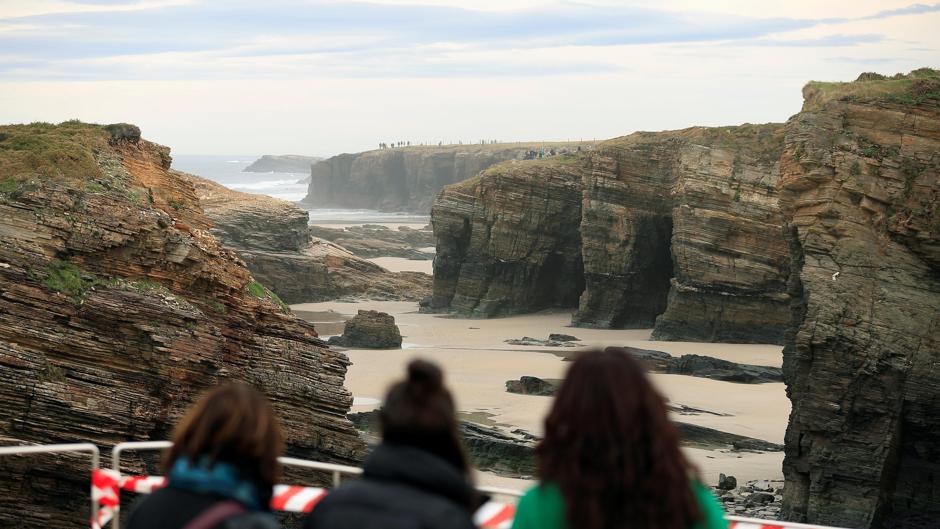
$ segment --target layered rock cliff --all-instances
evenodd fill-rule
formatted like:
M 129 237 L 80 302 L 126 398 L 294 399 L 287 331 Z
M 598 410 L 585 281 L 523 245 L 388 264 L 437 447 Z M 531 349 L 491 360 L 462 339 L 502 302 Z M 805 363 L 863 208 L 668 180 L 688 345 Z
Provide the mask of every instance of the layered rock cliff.
M 793 264 L 794 328 L 784 353 L 785 376 L 793 406 L 786 441 L 784 510 L 791 518 L 849 527 L 926 527 L 940 519 L 940 224 L 940 72 L 925 70 L 887 80 L 871 74 L 853 83 L 811 83 L 804 88 L 805 107 L 787 123 L 785 148 L 781 161 L 781 202 L 790 220 Z
M 197 176 L 178 173 L 192 184 L 208 218 L 214 223 L 212 233 L 226 246 L 234 249 L 260 283 L 270 286 L 271 290 L 287 303 L 315 302 L 346 298 L 419 301 L 430 294 L 431 278 L 425 274 L 410 272 L 394 273 L 355 255 L 339 245 L 311 236 L 308 213 L 290 202 L 266 196 L 238 192 Z
M 243 172 L 270 172 L 301 173 L 305 174 L 309 173 L 312 165 L 324 159 L 319 157 L 296 155 L 264 155 L 243 169 Z
M 659 133 L 640 133 L 603 143 L 587 155 L 501 164 L 468 181 L 443 189 L 431 214 L 437 243 L 433 307 L 481 317 L 553 307 L 579 307 L 572 321 L 577 325 L 610 328 L 654 326 L 657 338 L 750 342 L 780 342 L 789 316 L 786 288 L 789 260 L 774 188 L 778 176 L 776 162 L 782 144 L 781 125 L 747 125 L 739 127 L 701 128 Z
M 313 207 L 331 207 L 362 208 L 386 211 L 402 211 L 426 214 L 430 209 L 436 194 L 446 185 L 462 181 L 495 164 L 503 161 L 578 150 L 578 144 L 554 143 L 513 144 L 453 145 L 438 147 L 422 146 L 375 150 L 356 154 L 342 154 L 313 164 L 308 194 L 303 202 Z
M 140 139 L 136 126 L 103 127 L 72 122 L 57 126 L 41 124 L 0 127 L 0 407 L 0 435 L 6 444 L 90 441 L 104 447 L 128 440 L 165 439 L 185 409 L 203 391 L 227 377 L 246 380 L 269 395 L 284 424 L 290 454 L 305 457 L 354 463 L 365 449 L 345 415 L 353 399 L 342 384 L 349 360 L 325 347 L 312 326 L 292 316 L 252 276 L 239 258 L 204 230 L 209 227 L 191 183 L 169 170 L 169 149 Z M 79 457 L 38 457 L 0 459 L 0 496 L 13 500 L 0 503 L 0 525 L 43 528 L 87 526 L 88 467 Z

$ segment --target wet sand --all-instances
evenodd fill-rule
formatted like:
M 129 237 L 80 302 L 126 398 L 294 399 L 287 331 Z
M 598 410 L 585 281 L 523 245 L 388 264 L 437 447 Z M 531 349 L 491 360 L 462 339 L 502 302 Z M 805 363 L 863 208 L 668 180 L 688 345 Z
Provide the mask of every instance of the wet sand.
M 485 422 L 541 433 L 542 419 L 551 404 L 551 398 L 507 393 L 504 382 L 527 375 L 549 378 L 562 378 L 568 363 L 545 347 L 509 346 L 503 340 L 527 336 L 543 339 L 551 332 L 563 332 L 580 338 L 584 346 L 625 345 L 668 352 L 675 355 L 694 353 L 745 363 L 781 366 L 781 347 L 772 345 L 712 344 L 649 341 L 650 330 L 606 330 L 570 328 L 570 312 L 543 313 L 486 320 L 459 319 L 418 313 L 416 304 L 407 302 L 371 302 L 349 303 L 329 302 L 295 305 L 298 315 L 314 321 L 342 320 L 337 314 L 354 315 L 358 309 L 380 310 L 394 315 L 404 337 L 402 350 L 351 350 L 346 352 L 352 363 L 345 383 L 358 400 L 352 411 L 367 411 L 374 408 L 389 384 L 401 376 L 408 361 L 416 356 L 425 357 L 440 363 L 445 370 L 461 411 Z M 729 415 L 719 416 L 709 414 L 676 416 L 681 421 L 778 443 L 782 443 L 790 407 L 783 384 L 738 384 L 678 375 L 653 374 L 654 382 L 673 403 Z M 759 454 L 687 448 L 685 452 L 700 469 L 707 483 L 715 483 L 719 472 L 735 475 L 739 481 L 754 479 L 777 479 L 781 477 L 782 452 Z M 525 482 L 481 473 L 481 483 L 519 488 Z M 339 332 L 336 324 L 316 324 L 323 336 Z
M 421 272 L 430 275 L 433 273 L 433 260 L 429 259 L 425 260 L 415 260 L 398 257 L 379 257 L 366 259 L 392 272 L 400 272 L 404 271 Z

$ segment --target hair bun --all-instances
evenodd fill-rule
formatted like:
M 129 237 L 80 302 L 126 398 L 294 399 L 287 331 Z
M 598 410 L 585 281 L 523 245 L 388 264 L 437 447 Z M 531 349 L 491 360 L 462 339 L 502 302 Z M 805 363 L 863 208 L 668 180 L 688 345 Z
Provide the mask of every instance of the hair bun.
M 407 381 L 408 385 L 422 387 L 427 390 L 437 390 L 443 388 L 443 374 L 440 368 L 433 363 L 423 360 L 414 360 L 409 363 L 407 368 L 408 376 Z

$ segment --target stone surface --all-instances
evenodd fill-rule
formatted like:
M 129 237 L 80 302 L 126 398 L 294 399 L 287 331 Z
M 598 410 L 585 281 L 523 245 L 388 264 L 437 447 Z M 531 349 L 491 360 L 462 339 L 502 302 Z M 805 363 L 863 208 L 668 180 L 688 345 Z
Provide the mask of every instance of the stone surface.
M 311 170 L 312 165 L 322 160 L 322 157 L 295 155 L 264 155 L 243 169 L 243 172 L 257 172 L 261 173 L 268 172 L 298 173 L 309 174 Z
M 198 395 L 223 379 L 245 380 L 268 394 L 284 424 L 290 455 L 353 464 L 361 459 L 365 448 L 345 416 L 353 399 L 342 383 L 349 362 L 343 354 L 328 349 L 310 325 L 289 315 L 266 290 L 252 288 L 253 277 L 240 259 L 211 236 L 192 184 L 170 170 L 169 150 L 144 140 L 110 136 L 102 127 L 71 122 L 59 126 L 35 125 L 0 127 L 6 137 L 28 135 L 32 143 L 46 141 L 50 149 L 27 157 L 17 147 L 0 150 L 0 299 L 0 436 L 3 444 L 89 441 L 106 448 L 122 441 L 166 439 L 177 420 Z M 0 496 L 10 501 L 0 502 L 0 526 L 49 528 L 86 526 L 89 479 L 87 459 L 74 456 L 0 458 Z M 43 152 L 58 152 L 56 165 L 44 165 Z M 144 472 L 140 459 L 130 458 L 131 471 Z M 69 165 L 86 157 L 93 165 Z
M 387 313 L 370 310 L 359 310 L 357 315 L 347 321 L 342 336 L 334 336 L 329 339 L 329 344 L 353 348 L 400 348 L 402 343 L 402 337 L 393 317 Z
M 781 159 L 780 199 L 791 226 L 793 329 L 784 351 L 784 372 L 793 406 L 786 438 L 784 514 L 791 519 L 850 527 L 901 527 L 902 519 L 913 513 L 940 518 L 940 293 L 940 73 L 921 71 L 908 78 L 850 83 L 811 83 L 804 88 L 804 109 L 787 123 L 785 150 Z
M 206 214 L 214 224 L 212 231 L 222 243 L 234 249 L 245 262 L 254 276 L 287 303 L 317 302 L 339 299 L 363 299 L 419 301 L 430 293 L 431 278 L 425 274 L 413 272 L 394 273 L 355 255 L 339 245 L 311 236 L 308 226 L 308 213 L 289 202 L 265 196 L 234 191 L 211 181 L 191 175 L 178 174 L 193 183 Z
M 723 490 L 731 490 L 737 488 L 737 479 L 733 476 L 727 476 L 720 472 L 717 488 Z
M 314 207 L 364 208 L 385 211 L 402 211 L 427 214 L 436 196 L 443 186 L 462 181 L 499 162 L 525 158 L 541 148 L 554 149 L 558 152 L 577 150 L 579 144 L 537 144 L 513 143 L 509 144 L 422 146 L 374 150 L 356 154 L 343 154 L 323 160 L 312 167 L 309 191 L 303 202 Z
M 310 233 L 314 236 L 340 245 L 359 257 L 370 258 L 386 256 L 399 257 L 418 260 L 429 260 L 434 258 L 434 253 L 422 250 L 434 246 L 435 242 L 430 225 L 422 229 L 414 229 L 407 226 L 400 226 L 396 231 L 384 225 L 363 225 L 343 228 L 333 228 L 318 226 L 311 226 Z
M 523 376 L 518 380 L 511 380 L 506 382 L 506 390 L 511 393 L 525 394 L 529 395 L 546 396 L 550 396 L 554 395 L 557 389 L 558 381 L 550 381 L 532 376 Z
M 573 318 L 574 325 L 605 328 L 654 327 L 654 339 L 780 343 L 789 318 L 787 287 L 789 256 L 774 185 L 778 179 L 777 159 L 782 146 L 782 126 L 770 124 L 635 134 L 602 143 L 595 150 L 580 156 L 560 156 L 546 160 L 502 163 L 469 180 L 443 189 L 431 211 L 438 251 L 432 308 L 481 318 L 555 307 L 579 308 Z
M 568 334 L 550 333 L 548 339 L 554 341 L 568 342 L 581 341 L 576 337 Z
M 679 374 L 739 383 L 751 383 L 784 382 L 781 368 L 737 363 L 706 356 L 691 354 L 672 359 L 664 372 L 672 374 Z
M 519 339 L 508 339 L 504 342 L 511 345 L 524 346 L 557 347 L 576 347 L 576 344 L 569 341 L 561 341 L 550 338 L 546 340 L 538 339 L 526 336 Z

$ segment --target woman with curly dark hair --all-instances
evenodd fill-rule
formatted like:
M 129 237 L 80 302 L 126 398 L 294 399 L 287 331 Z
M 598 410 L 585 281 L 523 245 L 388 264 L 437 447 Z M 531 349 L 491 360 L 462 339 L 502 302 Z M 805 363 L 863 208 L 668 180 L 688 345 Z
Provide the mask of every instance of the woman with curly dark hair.
M 527 492 L 518 505 L 513 529 L 723 529 L 727 527 L 721 507 L 696 476 L 696 472 L 680 451 L 678 431 L 667 415 L 666 401 L 653 386 L 640 364 L 621 348 L 608 348 L 581 353 L 570 367 L 545 423 L 544 438 L 537 449 L 540 484 Z

